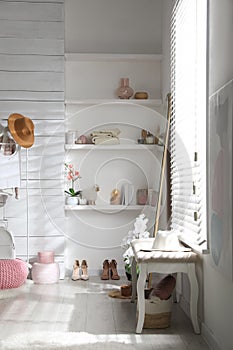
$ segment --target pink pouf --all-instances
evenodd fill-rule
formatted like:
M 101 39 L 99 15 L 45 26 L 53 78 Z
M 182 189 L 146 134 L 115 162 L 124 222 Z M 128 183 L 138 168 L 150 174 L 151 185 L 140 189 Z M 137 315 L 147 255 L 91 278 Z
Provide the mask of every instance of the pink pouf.
M 27 264 L 23 261 L 19 259 L 2 259 L 4 260 L 0 260 L 0 289 L 8 289 L 20 287 L 25 281 L 27 279 L 28 273 L 28 269 Z
M 32 276 L 32 278 L 35 284 L 50 284 L 57 283 L 59 279 L 60 272 L 58 263 L 49 263 L 47 264 L 35 262 L 32 267 L 32 272 L 31 270 Z

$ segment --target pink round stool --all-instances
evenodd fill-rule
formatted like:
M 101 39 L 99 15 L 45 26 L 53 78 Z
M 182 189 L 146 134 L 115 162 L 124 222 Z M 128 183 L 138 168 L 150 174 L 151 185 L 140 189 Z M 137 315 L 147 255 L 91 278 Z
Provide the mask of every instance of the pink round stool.
M 38 252 L 38 262 L 41 263 L 47 264 L 50 263 L 54 263 L 54 252 L 52 251 L 44 251 L 42 252 Z
M 27 264 L 23 261 L 19 259 L 3 259 L 1 260 L 0 261 L 0 289 L 6 289 L 17 288 L 19 287 L 24 283 L 27 278 L 28 274 L 28 269 Z
M 49 264 L 35 262 L 33 264 L 31 272 L 32 276 L 32 280 L 33 280 L 35 284 L 50 284 L 57 283 L 59 279 L 60 272 L 58 263 L 47 263 Z

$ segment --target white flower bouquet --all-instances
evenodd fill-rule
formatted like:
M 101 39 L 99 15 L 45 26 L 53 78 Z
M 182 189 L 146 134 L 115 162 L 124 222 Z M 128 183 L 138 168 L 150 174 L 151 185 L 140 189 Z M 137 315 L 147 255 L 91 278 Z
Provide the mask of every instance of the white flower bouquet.
M 140 214 L 136 219 L 134 225 L 134 230 L 130 230 L 127 235 L 123 238 L 121 246 L 125 251 L 123 254 L 123 256 L 125 264 L 125 269 L 127 277 L 130 278 L 131 274 L 131 266 L 132 262 L 133 254 L 132 248 L 130 244 L 132 240 L 137 239 L 143 238 L 147 238 L 151 235 L 150 234 L 147 230 L 148 217 L 147 219 L 145 215 L 146 214 Z

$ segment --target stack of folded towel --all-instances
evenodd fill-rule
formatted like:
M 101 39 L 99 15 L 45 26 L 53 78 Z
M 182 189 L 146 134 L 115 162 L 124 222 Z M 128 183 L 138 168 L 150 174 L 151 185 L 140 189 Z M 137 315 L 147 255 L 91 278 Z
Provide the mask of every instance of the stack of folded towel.
M 92 143 L 97 144 L 95 145 L 102 144 L 119 144 L 120 142 L 118 135 L 120 134 L 120 130 L 117 128 L 113 128 L 113 129 L 94 131 L 89 135 L 92 137 Z

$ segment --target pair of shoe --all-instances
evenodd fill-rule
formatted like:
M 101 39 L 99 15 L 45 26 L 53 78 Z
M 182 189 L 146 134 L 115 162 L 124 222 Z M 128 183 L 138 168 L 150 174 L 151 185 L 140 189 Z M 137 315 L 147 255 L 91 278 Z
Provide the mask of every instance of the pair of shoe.
M 103 263 L 103 271 L 101 277 L 102 280 L 109 280 L 110 276 L 112 280 L 119 280 L 120 278 L 117 271 L 117 264 L 116 260 L 112 259 L 109 263 L 109 260 L 105 259 Z
M 89 279 L 88 271 L 87 268 L 88 268 L 86 260 L 82 260 L 81 267 L 81 268 L 80 267 L 79 260 L 75 260 L 73 267 L 72 277 L 71 277 L 73 281 L 80 280 L 85 280 L 85 281 Z M 80 271 L 81 270 L 81 274 L 80 276 Z

